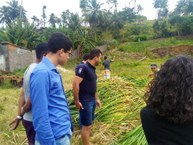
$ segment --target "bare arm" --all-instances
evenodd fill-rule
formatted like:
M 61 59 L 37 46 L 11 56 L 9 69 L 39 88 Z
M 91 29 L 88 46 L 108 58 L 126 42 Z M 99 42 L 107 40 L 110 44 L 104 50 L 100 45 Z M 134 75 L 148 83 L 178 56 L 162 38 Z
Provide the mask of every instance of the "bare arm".
M 31 101 L 29 96 L 27 101 L 22 108 L 22 114 L 23 114 L 31 110 Z
M 76 107 L 78 110 L 83 109 L 82 105 L 79 101 L 79 86 L 83 79 L 83 78 L 76 76 L 75 77 L 73 81 L 72 88 L 73 86 L 73 92 L 74 100 Z
M 15 130 L 19 124 L 19 123 L 21 119 L 20 117 L 24 116 L 23 115 L 21 109 L 22 111 L 22 107 L 25 103 L 24 95 L 24 91 L 22 87 L 21 89 L 18 105 L 18 115 L 9 125 L 11 130 Z
M 100 99 L 99 99 L 97 94 L 95 94 L 96 105 L 100 108 L 101 108 L 101 104 Z
M 18 113 L 19 116 L 23 116 L 22 111 L 21 110 L 23 106 L 25 103 L 24 93 L 24 89 L 22 88 L 21 87 L 20 99 L 19 100 Z

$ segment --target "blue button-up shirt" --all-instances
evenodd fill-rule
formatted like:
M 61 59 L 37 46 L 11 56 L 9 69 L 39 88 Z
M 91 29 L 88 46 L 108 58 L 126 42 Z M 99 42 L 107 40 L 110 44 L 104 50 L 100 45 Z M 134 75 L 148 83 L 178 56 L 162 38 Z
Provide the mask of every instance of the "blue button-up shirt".
M 37 66 L 34 70 L 31 75 L 30 82 L 30 97 L 32 105 L 32 111 L 33 123 L 36 133 L 36 140 L 38 140 L 41 144 L 42 145 L 55 145 L 55 140 L 58 139 L 63 136 L 68 134 L 71 135 L 71 120 L 70 113 L 66 96 L 63 87 L 61 77 L 55 66 L 45 57 L 44 57 L 42 61 Z

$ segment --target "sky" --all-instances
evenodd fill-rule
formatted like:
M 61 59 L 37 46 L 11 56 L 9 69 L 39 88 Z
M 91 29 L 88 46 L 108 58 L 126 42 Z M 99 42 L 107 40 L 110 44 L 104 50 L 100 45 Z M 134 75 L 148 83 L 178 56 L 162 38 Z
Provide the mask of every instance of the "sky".
M 59 18 L 62 12 L 68 9 L 72 12 L 81 14 L 81 11 L 79 7 L 79 0 L 18 0 L 19 5 L 20 4 L 22 3 L 26 11 L 27 9 L 27 16 L 29 20 L 35 15 L 36 17 L 41 18 L 42 13 L 42 9 L 43 5 L 46 5 L 46 12 L 48 18 L 50 14 L 53 13 Z M 153 1 L 155 0 L 137 0 L 137 4 L 141 4 L 143 10 L 141 14 L 145 16 L 150 20 L 155 19 L 157 15 L 157 11 L 153 8 Z M 131 0 L 118 0 L 118 8 L 120 11 L 123 7 L 128 6 L 129 6 L 129 1 Z M 178 0 L 168 0 L 169 8 L 170 11 L 174 9 L 176 5 Z M 5 2 L 9 2 L 12 0 L 0 0 L 0 7 L 5 6 L 8 4 Z M 106 3 L 107 0 L 97 0 L 102 3 Z

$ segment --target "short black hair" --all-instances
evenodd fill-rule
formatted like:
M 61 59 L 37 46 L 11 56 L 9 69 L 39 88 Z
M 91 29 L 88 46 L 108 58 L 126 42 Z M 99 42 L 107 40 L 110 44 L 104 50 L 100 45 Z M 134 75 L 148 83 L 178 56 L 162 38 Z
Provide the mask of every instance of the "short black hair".
M 43 55 L 46 54 L 47 54 L 48 50 L 48 43 L 44 42 L 39 44 L 35 47 L 36 57 L 38 59 L 42 59 Z
M 157 64 L 151 64 L 150 67 L 153 68 L 157 67 Z
M 87 53 L 83 55 L 83 59 L 84 61 L 88 60 L 90 55 L 88 54 L 90 53 Z
M 105 61 L 107 58 L 107 56 L 104 56 Z
M 54 53 L 55 53 L 59 50 L 63 48 L 64 50 L 64 52 L 66 52 L 70 50 L 73 46 L 71 40 L 66 36 L 62 33 L 60 32 L 57 32 L 53 33 L 50 37 L 48 41 L 48 51 Z
M 89 58 L 91 61 L 94 57 L 98 56 L 97 57 L 101 56 L 99 55 L 102 54 L 101 50 L 99 49 L 93 49 L 92 51 L 91 49 L 89 56 L 90 54 Z

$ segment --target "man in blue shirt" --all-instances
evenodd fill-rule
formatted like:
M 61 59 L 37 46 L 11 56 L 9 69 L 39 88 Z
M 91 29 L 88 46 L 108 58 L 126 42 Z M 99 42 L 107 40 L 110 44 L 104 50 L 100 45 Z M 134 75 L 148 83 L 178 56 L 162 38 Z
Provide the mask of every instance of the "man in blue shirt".
M 33 122 L 34 128 L 36 132 L 36 140 L 35 145 L 70 145 L 70 140 L 72 133 L 72 125 L 71 120 L 70 113 L 67 100 L 62 83 L 62 80 L 60 74 L 56 68 L 57 65 L 64 65 L 67 61 L 71 52 L 72 44 L 70 40 L 65 36 L 61 33 L 53 33 L 49 39 L 48 44 L 48 52 L 46 56 L 47 57 L 43 57 L 42 62 L 38 64 L 34 70 L 31 75 L 30 82 L 30 97 L 32 105 L 32 110 Z
M 90 52 L 88 62 L 87 60 L 86 64 L 81 64 L 77 66 L 75 71 L 76 75 L 73 82 L 73 92 L 75 104 L 78 110 L 79 110 L 80 118 L 79 118 L 81 129 L 81 135 L 83 142 L 84 145 L 90 145 L 90 133 L 92 122 L 94 119 L 94 115 L 96 104 L 100 109 L 101 105 L 101 104 L 99 99 L 96 93 L 97 86 L 96 84 L 97 78 L 95 70 L 96 69 L 95 67 L 99 64 L 101 57 L 102 54 L 100 50 L 98 49 L 94 49 Z

